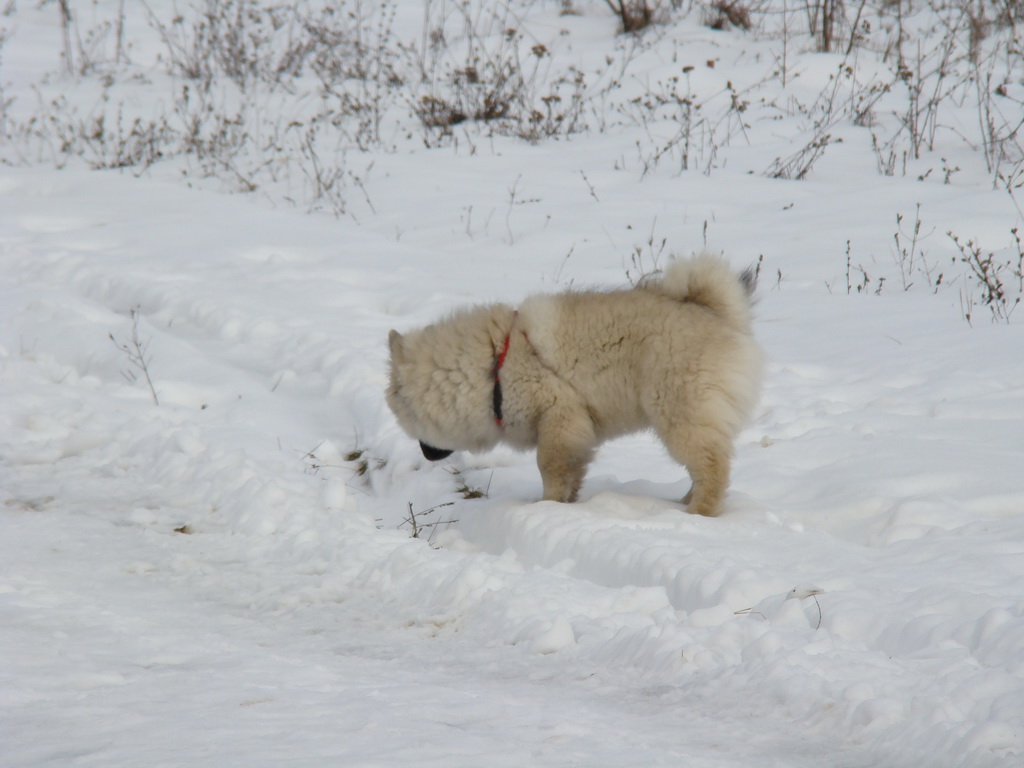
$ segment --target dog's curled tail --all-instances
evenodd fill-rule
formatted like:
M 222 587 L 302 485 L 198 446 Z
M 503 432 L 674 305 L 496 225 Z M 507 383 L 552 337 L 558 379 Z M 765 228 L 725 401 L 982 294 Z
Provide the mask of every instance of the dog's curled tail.
M 725 260 L 717 256 L 705 253 L 687 259 L 679 258 L 670 263 L 661 276 L 644 284 L 644 288 L 680 301 L 694 303 L 707 307 L 732 326 L 742 330 L 749 328 L 751 300 L 756 284 L 756 271 L 752 268 L 738 274 L 734 272 Z

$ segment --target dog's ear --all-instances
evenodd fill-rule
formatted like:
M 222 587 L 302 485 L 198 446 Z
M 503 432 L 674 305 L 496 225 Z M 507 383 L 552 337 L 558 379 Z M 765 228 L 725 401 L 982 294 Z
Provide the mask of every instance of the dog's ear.
M 398 361 L 402 360 L 404 357 L 403 336 L 395 330 L 393 328 L 389 333 L 389 346 L 391 354 L 393 360 Z

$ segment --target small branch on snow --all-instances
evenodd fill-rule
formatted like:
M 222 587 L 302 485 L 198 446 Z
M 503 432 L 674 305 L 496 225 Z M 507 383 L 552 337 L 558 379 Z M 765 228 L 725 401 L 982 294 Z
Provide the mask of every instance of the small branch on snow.
M 144 342 L 140 339 L 138 327 L 140 316 L 140 307 L 137 305 L 129 310 L 129 315 L 131 322 L 131 334 L 127 343 L 119 342 L 111 332 L 108 336 L 117 348 L 125 354 L 131 366 L 141 371 L 151 394 L 154 404 L 159 405 L 158 396 L 149 372 L 149 364 L 151 359 L 147 354 L 150 340 Z M 121 373 L 129 382 L 134 383 L 139 377 L 130 369 Z
M 416 512 L 411 501 L 408 504 L 409 516 L 403 520 L 403 525 L 408 524 L 411 529 L 411 538 L 420 538 L 425 531 L 429 530 L 430 534 L 427 538 L 428 544 L 432 541 L 436 528 L 441 525 L 449 526 L 459 521 L 456 520 L 441 520 L 429 522 L 420 522 L 419 518 L 431 514 L 437 510 L 444 507 L 454 506 L 454 502 L 447 502 L 436 505 L 420 512 Z

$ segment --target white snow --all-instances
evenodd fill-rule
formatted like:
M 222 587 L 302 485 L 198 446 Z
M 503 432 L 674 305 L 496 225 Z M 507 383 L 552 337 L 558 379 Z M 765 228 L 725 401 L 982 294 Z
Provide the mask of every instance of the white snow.
M 840 62 L 856 68 L 851 83 L 888 82 L 893 62 L 862 48 L 855 59 L 814 52 L 811 38 L 790 38 L 784 55 L 777 30 L 715 32 L 701 25 L 701 8 L 678 9 L 638 40 L 619 35 L 604 3 L 578 3 L 580 15 L 559 16 L 557 3 L 513 3 L 514 22 L 550 51 L 549 70 L 574 62 L 587 76 L 587 132 L 530 142 L 468 123 L 432 141 L 401 98 L 388 102 L 381 143 L 362 150 L 345 142 L 344 204 L 319 196 L 298 165 L 260 166 L 252 148 L 235 159 L 259 189 L 240 195 L 229 174 L 204 175 L 195 156 L 175 155 L 122 170 L 91 170 L 86 150 L 61 154 L 56 129 L 25 126 L 59 97 L 84 115 L 165 109 L 185 81 L 170 70 L 150 16 L 127 4 L 128 59 L 73 76 L 63 71 L 58 5 L 19 2 L 4 10 L 0 103 L 4 101 L 0 201 L 0 766 L 584 766 L 1002 768 L 1024 764 L 1024 314 L 994 323 L 947 230 L 1015 264 L 1022 160 L 1009 140 L 999 169 L 985 166 L 971 84 L 945 91 L 933 149 L 884 176 L 870 138 L 899 136 L 900 88 L 881 93 L 872 130 L 837 109 L 828 126 L 834 138 L 802 181 L 766 177 L 771 164 L 806 145 Z M 387 329 L 411 329 L 467 302 L 505 300 L 582 285 L 618 286 L 669 257 L 707 245 L 743 268 L 763 255 L 755 331 L 769 358 L 757 420 L 741 435 L 725 514 L 712 520 L 685 514 L 686 475 L 648 434 L 604 445 L 574 506 L 543 502 L 533 456 L 505 449 L 428 464 L 385 407 Z M 684 172 L 680 147 L 653 158 L 679 131 L 679 101 L 643 120 L 633 98 L 684 85 L 709 117 Z M 90 49 L 87 31 L 117 17 L 119 2 L 102 0 L 78 17 L 78 52 L 112 49 L 111 31 Z M 1006 85 L 1004 112 L 1021 108 L 1021 56 L 992 54 Z M 129 358 L 133 308 L 159 405 Z M 284 104 L 302 121 L 315 100 L 267 91 L 261 120 Z M 393 7 L 395 36 L 420 39 L 424 11 Z M 913 268 L 899 258 L 921 217 Z M 426 3 L 426 11 L 453 20 L 453 5 Z M 103 102 L 102 70 L 117 82 Z M 769 75 L 786 55 L 787 81 Z M 1010 301 L 1021 289 L 1004 273 Z M 854 87 L 835 103 L 865 96 Z

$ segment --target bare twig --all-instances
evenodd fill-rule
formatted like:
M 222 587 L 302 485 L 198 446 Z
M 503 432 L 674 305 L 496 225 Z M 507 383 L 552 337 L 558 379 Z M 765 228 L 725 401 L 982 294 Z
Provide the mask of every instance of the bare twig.
M 453 506 L 455 502 L 447 502 L 436 505 L 420 512 L 416 512 L 411 501 L 408 504 L 409 515 L 403 520 L 403 525 L 407 524 L 410 526 L 412 538 L 421 538 L 425 531 L 429 531 L 427 538 L 428 544 L 432 539 L 438 526 L 449 526 L 458 520 L 442 520 L 427 522 L 420 522 L 420 518 L 427 516 L 439 509 L 446 507 Z
M 129 315 L 131 322 L 131 333 L 127 343 L 119 342 L 112 333 L 108 334 L 110 339 L 126 356 L 131 366 L 142 372 L 144 378 L 155 405 L 159 405 L 158 396 L 149 372 L 149 364 L 152 359 L 148 355 L 150 340 L 142 341 L 139 335 L 138 325 L 141 315 L 139 305 L 129 309 Z M 124 377 L 130 382 L 136 381 L 138 377 L 131 369 L 123 372 Z

